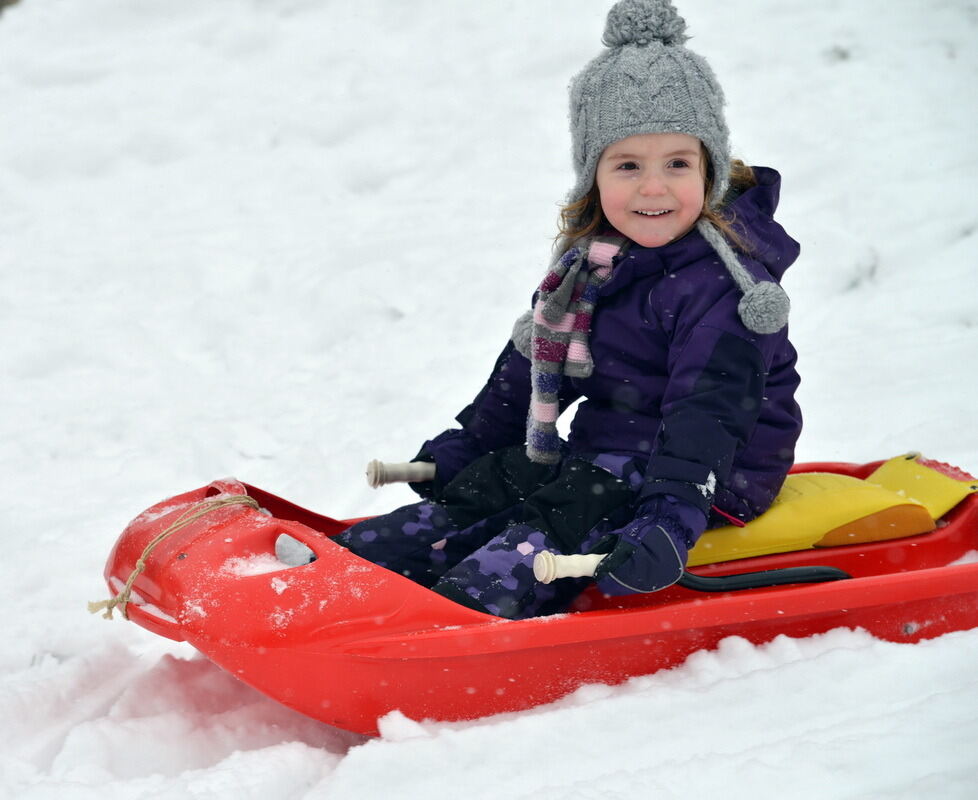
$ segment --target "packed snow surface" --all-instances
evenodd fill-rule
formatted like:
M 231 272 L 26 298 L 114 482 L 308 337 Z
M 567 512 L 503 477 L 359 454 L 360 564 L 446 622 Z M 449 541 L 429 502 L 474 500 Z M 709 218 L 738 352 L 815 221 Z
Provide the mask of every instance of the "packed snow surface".
M 434 724 L 390 713 L 372 741 L 296 715 L 245 686 L 190 650 L 127 623 L 88 616 L 85 601 L 105 596 L 101 566 L 127 521 L 160 500 L 228 474 L 338 518 L 376 513 L 411 500 L 405 487 L 369 490 L 362 474 L 369 459 L 407 460 L 475 395 L 545 267 L 559 203 L 571 185 L 565 90 L 569 77 L 597 52 L 607 3 L 595 0 L 467 1 L 22 0 L 0 12 L 0 347 L 4 644 L 0 654 L 0 795 L 20 800 L 236 798 L 636 798 L 975 798 L 978 792 L 978 629 L 906 646 L 847 630 L 754 646 L 734 638 L 674 669 L 614 687 L 589 686 L 549 707 L 461 724 Z M 787 279 L 806 419 L 798 460 L 866 461 L 912 451 L 978 470 L 978 300 L 976 296 L 978 9 L 969 1 L 680 0 L 696 50 L 709 58 L 726 89 L 735 154 L 785 176 L 780 219 L 803 248 Z

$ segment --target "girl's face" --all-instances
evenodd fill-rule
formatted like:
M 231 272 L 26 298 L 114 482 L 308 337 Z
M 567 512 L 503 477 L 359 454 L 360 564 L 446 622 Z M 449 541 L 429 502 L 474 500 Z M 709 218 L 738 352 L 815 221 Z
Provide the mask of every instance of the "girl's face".
M 659 247 L 683 236 L 693 227 L 702 212 L 705 196 L 705 157 L 699 139 L 684 134 L 664 133 L 634 135 L 615 142 L 602 153 L 596 169 L 596 180 L 602 209 L 607 219 L 618 232 L 644 247 Z

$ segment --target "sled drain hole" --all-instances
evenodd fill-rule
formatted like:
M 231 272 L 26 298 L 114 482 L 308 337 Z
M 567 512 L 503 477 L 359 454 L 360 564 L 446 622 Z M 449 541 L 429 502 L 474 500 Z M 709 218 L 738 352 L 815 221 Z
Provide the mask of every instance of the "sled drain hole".
M 275 555 L 278 560 L 290 567 L 300 566 L 311 563 L 316 560 L 315 552 L 306 545 L 289 534 L 283 533 L 276 538 L 275 545 Z

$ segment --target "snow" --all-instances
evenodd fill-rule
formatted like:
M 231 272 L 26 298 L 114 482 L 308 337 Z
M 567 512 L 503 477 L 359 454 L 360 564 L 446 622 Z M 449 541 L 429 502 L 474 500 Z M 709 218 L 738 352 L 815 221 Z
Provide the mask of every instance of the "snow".
M 288 564 L 282 562 L 274 555 L 270 553 L 260 553 L 247 556 L 233 557 L 228 559 L 221 567 L 222 571 L 241 576 L 247 576 L 256 575 L 279 571 L 288 568 Z M 282 585 L 282 591 L 288 583 L 275 577 L 272 581 L 273 586 Z
M 571 185 L 565 110 L 567 80 L 597 49 L 607 3 L 590 0 L 469 2 L 154 0 L 23 0 L 0 13 L 0 373 L 2 582 L 7 635 L 0 656 L 0 798 L 247 798 L 500 797 L 622 798 L 626 797 L 973 798 L 978 786 L 978 629 L 910 646 L 880 642 L 857 630 L 755 646 L 733 639 L 673 670 L 615 687 L 587 687 L 550 707 L 462 724 L 437 724 L 389 714 L 372 741 L 305 719 L 256 693 L 187 648 L 122 622 L 87 615 L 86 602 L 106 595 L 101 570 L 117 535 L 140 510 L 227 473 L 337 518 L 377 513 L 412 499 L 406 487 L 369 490 L 362 474 L 369 459 L 406 460 L 475 394 L 546 264 L 559 201 Z M 973 288 L 978 217 L 974 204 L 978 13 L 971 2 L 680 0 L 696 49 L 710 59 L 726 90 L 736 154 L 784 173 L 781 220 L 804 250 L 787 277 L 806 419 L 799 460 L 870 460 L 912 451 L 977 470 L 978 305 Z

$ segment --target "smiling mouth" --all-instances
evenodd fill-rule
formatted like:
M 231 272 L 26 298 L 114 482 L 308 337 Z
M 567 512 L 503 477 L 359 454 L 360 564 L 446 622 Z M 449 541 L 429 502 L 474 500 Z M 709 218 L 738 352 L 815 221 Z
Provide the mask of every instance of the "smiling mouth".
M 648 211 L 638 210 L 633 213 L 648 217 L 660 217 L 673 212 L 670 210 Z

